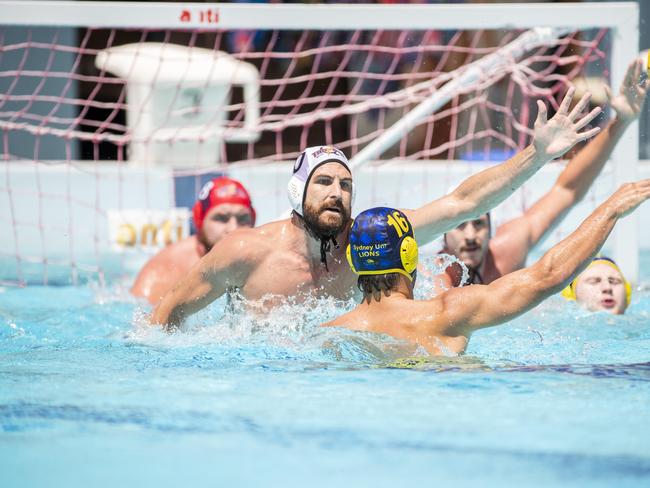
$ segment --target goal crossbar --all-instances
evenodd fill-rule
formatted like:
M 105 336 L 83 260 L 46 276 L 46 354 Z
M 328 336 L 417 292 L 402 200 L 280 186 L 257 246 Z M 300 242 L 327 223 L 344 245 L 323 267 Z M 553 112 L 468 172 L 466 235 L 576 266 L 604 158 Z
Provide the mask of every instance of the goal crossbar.
M 599 26 L 616 28 L 625 25 L 638 24 L 638 5 L 633 2 L 606 2 L 595 4 L 573 3 L 549 4 L 474 4 L 470 5 L 452 4 L 419 5 L 331 4 L 251 4 L 127 2 L 43 1 L 1 0 L 0 5 L 0 23 L 18 25 L 119 27 L 176 28 L 229 29 L 340 29 L 457 29 L 460 23 L 465 29 L 484 29 L 501 27 L 526 29 L 538 26 L 555 27 L 567 27 L 567 22 L 577 29 Z M 219 14 L 210 21 L 199 14 L 210 9 Z M 190 12 L 189 17 L 182 17 L 183 12 Z

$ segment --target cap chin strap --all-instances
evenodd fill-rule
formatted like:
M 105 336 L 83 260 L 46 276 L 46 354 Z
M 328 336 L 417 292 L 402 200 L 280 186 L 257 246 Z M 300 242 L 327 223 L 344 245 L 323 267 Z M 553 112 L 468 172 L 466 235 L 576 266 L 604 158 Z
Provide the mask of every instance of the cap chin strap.
M 336 250 L 340 247 L 335 238 L 335 235 L 319 233 L 307 222 L 301 214 L 294 210 L 293 214 L 299 218 L 308 234 L 313 238 L 320 241 L 320 261 L 325 266 L 325 270 L 329 272 L 327 261 L 327 253 L 331 251 L 332 244 Z
M 327 272 L 329 270 L 327 262 L 326 253 L 330 251 L 333 243 L 335 249 L 340 248 L 334 236 L 329 236 L 321 238 L 320 245 L 321 263 L 323 263 Z

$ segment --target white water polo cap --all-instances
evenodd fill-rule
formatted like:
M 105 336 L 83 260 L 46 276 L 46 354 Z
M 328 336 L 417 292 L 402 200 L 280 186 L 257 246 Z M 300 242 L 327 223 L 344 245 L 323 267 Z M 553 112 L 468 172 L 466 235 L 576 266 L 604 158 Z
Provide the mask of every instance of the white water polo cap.
M 295 212 L 303 217 L 303 207 L 306 190 L 311 177 L 316 169 L 324 164 L 332 162 L 336 162 L 342 165 L 351 173 L 349 162 L 344 153 L 340 150 L 332 146 L 314 146 L 306 149 L 298 156 L 293 168 L 293 173 L 288 185 L 288 194 L 291 205 Z M 352 202 L 354 198 L 354 183 L 352 189 Z

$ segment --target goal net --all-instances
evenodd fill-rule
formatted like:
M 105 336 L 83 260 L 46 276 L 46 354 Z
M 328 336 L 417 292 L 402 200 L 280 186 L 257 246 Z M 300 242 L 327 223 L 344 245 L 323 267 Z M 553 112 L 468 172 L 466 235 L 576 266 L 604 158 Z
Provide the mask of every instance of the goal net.
M 286 207 L 286 188 L 291 162 L 305 146 L 333 144 L 347 153 L 358 174 L 358 208 L 380 203 L 404 206 L 422 205 L 484 165 L 506 159 L 529 143 L 538 99 L 546 101 L 552 115 L 569 86 L 594 93 L 594 102 L 603 102 L 605 83 L 620 83 L 622 72 L 636 50 L 635 6 L 537 5 L 427 6 L 160 4 L 154 3 L 0 2 L 4 19 L 0 29 L 0 122 L 3 169 L 0 173 L 0 279 L 5 283 L 66 283 L 131 274 L 147 255 L 192 233 L 188 210 L 204 182 L 220 173 L 237 177 L 250 189 L 260 223 L 275 219 Z M 603 178 L 590 195 L 592 205 L 610 191 L 614 181 L 630 179 L 630 170 Z M 510 204 L 510 212 L 522 211 L 538 189 L 526 188 Z M 616 156 L 638 158 L 634 133 Z M 635 229 L 626 232 L 635 249 Z M 635 266 L 631 257 L 624 266 Z

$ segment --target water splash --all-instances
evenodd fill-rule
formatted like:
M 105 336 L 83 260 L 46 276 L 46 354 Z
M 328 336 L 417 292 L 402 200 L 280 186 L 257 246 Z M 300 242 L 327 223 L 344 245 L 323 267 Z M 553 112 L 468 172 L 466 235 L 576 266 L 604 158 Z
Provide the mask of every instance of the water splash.
M 348 360 L 363 363 L 388 361 L 394 358 L 420 354 L 413 346 L 388 336 L 334 328 L 324 328 L 319 326 L 353 309 L 358 303 L 353 299 L 345 300 L 318 296 L 314 293 L 300 298 L 268 295 L 254 301 L 246 299 L 235 291 L 227 297 L 221 297 L 204 310 L 187 319 L 180 332 L 176 334 L 166 334 L 159 328 L 148 325 L 149 311 L 140 307 L 135 308 L 132 320 L 134 329 L 126 335 L 128 340 L 165 347 L 185 347 L 203 344 L 218 344 L 234 348 L 245 346 L 279 349 L 293 353 L 308 354 L 317 351 L 328 359 L 337 361 Z M 442 254 L 424 258 L 416 287 L 416 298 L 427 299 L 446 289 L 438 277 L 449 266 L 457 262 L 461 266 L 463 280 L 467 280 L 469 275 L 466 266 L 454 256 Z M 105 301 L 111 296 L 102 295 L 100 300 Z
M 431 256 L 427 256 L 420 259 L 420 264 L 418 268 L 418 277 L 414 292 L 415 299 L 428 299 L 440 293 L 449 290 L 443 281 L 438 276 L 444 274 L 446 269 L 451 265 L 458 264 L 462 271 L 461 282 L 460 286 L 469 281 L 469 272 L 465 264 L 455 256 L 444 253 Z
M 149 311 L 137 308 L 133 316 L 133 329 L 125 334 L 125 340 L 147 346 L 177 349 L 187 347 L 219 345 L 234 354 L 243 350 L 255 351 L 254 355 L 261 355 L 265 359 L 285 360 L 289 358 L 314 362 L 334 363 L 343 366 L 363 367 L 370 364 L 382 364 L 400 357 L 418 354 L 415 346 L 385 335 L 320 326 L 355 307 L 357 303 L 354 299 L 344 300 L 311 295 L 299 300 L 293 298 L 266 296 L 258 301 L 250 301 L 234 295 L 228 298 L 222 297 L 206 309 L 189 318 L 179 332 L 167 335 L 160 327 L 153 327 L 148 324 Z M 264 314 L 256 312 L 264 303 L 277 302 L 276 306 L 267 308 Z

